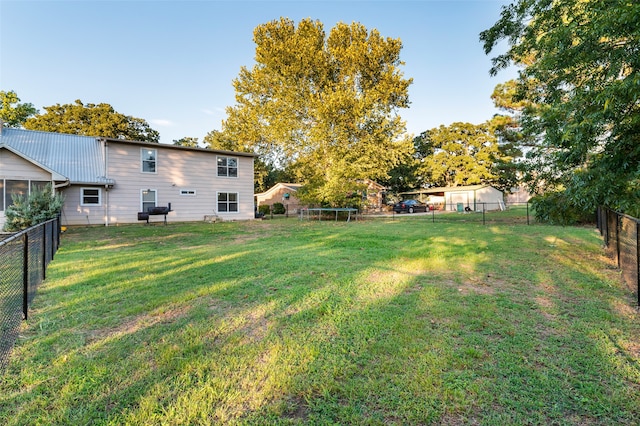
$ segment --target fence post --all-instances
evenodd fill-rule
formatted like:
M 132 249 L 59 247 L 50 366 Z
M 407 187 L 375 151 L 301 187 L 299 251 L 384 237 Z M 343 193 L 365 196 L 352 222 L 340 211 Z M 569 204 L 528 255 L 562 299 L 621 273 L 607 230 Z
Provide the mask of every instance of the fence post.
M 55 241 L 55 235 L 57 227 L 57 220 L 53 222 L 51 222 L 51 237 L 50 235 L 51 247 L 50 260 L 53 260 L 55 255 L 55 246 L 56 248 Z
M 62 228 L 61 221 L 61 215 L 59 214 L 57 218 L 56 225 L 56 246 L 55 250 L 57 251 L 57 250 L 60 246 L 60 241 Z
M 526 209 L 527 221 L 527 225 L 530 225 L 529 218 L 529 201 L 527 201 L 526 204 Z
M 602 219 L 602 235 L 604 238 L 604 243 L 605 247 L 609 247 L 609 209 L 603 207 L 602 210 L 602 215 L 604 216 Z
M 620 236 L 622 228 L 622 218 L 620 214 L 616 212 L 616 244 L 617 262 L 617 266 L 620 270 L 621 267 L 620 254 Z
M 47 240 L 46 229 L 46 223 L 44 223 L 40 225 L 42 229 L 41 236 L 42 234 L 42 245 L 41 243 L 42 253 L 41 257 L 42 263 L 42 273 L 41 275 L 43 282 L 46 278 L 46 266 L 47 262 L 46 261 L 47 255 L 46 244 Z
M 638 307 L 640 307 L 640 221 L 636 221 L 636 264 L 637 272 L 636 276 L 637 298 Z
M 28 232 L 25 232 L 23 236 L 23 294 L 23 315 L 25 320 L 29 319 L 28 318 L 28 301 L 29 261 L 29 243 Z
M 486 203 L 482 203 L 483 207 L 483 225 L 485 225 L 485 215 L 486 207 Z

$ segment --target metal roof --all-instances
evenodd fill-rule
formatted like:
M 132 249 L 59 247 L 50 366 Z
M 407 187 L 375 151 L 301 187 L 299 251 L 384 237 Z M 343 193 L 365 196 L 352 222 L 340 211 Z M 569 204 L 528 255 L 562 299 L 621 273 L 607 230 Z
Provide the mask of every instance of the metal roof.
M 488 184 L 478 184 L 474 185 L 451 187 L 435 187 L 404 192 L 400 193 L 400 195 L 426 194 L 429 194 L 445 192 L 451 192 L 474 191 L 478 190 L 492 186 Z
M 99 140 L 93 137 L 9 128 L 2 128 L 0 135 L 0 147 L 5 147 L 25 159 L 54 173 L 54 179 L 58 180 L 62 177 L 72 183 L 99 184 L 112 184 L 114 180 L 105 178 L 105 169 L 104 152 Z

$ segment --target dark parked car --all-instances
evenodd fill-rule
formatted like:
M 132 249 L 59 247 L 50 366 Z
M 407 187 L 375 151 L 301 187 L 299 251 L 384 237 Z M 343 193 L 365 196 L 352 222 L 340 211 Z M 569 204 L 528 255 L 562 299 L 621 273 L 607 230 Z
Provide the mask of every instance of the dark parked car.
M 426 212 L 428 208 L 427 205 L 417 200 L 405 200 L 395 204 L 393 208 L 394 212 L 398 213 L 405 212 L 409 213 L 420 212 Z

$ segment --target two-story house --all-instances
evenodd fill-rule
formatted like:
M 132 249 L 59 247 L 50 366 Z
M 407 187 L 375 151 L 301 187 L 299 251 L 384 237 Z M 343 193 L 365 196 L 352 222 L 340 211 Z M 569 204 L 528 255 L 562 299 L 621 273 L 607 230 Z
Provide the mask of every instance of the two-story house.
M 4 211 L 12 202 L 12 194 L 28 195 L 33 188 L 50 183 L 64 198 L 62 225 L 110 225 L 138 222 L 138 212 L 147 212 L 150 208 L 171 205 L 171 211 L 167 216 L 167 221 L 201 221 L 207 216 L 215 215 L 222 220 L 244 220 L 254 218 L 254 154 L 183 147 L 163 144 L 5 128 L 0 127 L 0 229 L 4 222 Z

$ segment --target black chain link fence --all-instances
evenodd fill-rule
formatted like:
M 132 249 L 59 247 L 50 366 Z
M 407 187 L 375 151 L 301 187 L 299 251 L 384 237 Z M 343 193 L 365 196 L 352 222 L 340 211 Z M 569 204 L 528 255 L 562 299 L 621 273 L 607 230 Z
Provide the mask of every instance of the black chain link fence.
M 605 250 L 608 256 L 616 260 L 617 264 L 621 271 L 624 280 L 631 290 L 636 294 L 638 302 L 638 306 L 640 306 L 640 283 L 639 279 L 640 271 L 640 242 L 639 238 L 640 220 L 627 215 L 622 214 L 605 207 L 600 207 L 597 212 L 598 228 L 604 240 Z
M 530 204 L 526 202 L 509 203 L 499 202 L 474 202 L 472 203 L 458 203 L 446 205 L 430 205 L 426 214 L 426 220 L 436 223 L 439 222 L 448 222 L 452 223 L 463 222 L 467 222 L 476 223 L 484 225 L 528 225 L 536 221 Z M 408 213 L 396 213 L 392 211 L 386 215 L 391 215 L 394 219 L 415 216 Z
M 46 278 L 46 267 L 53 258 L 58 248 L 60 239 L 60 219 L 53 219 L 0 240 L 0 370 L 4 369 L 8 361 L 9 355 L 17 337 L 21 321 L 28 318 L 28 308 L 34 298 L 38 285 Z

